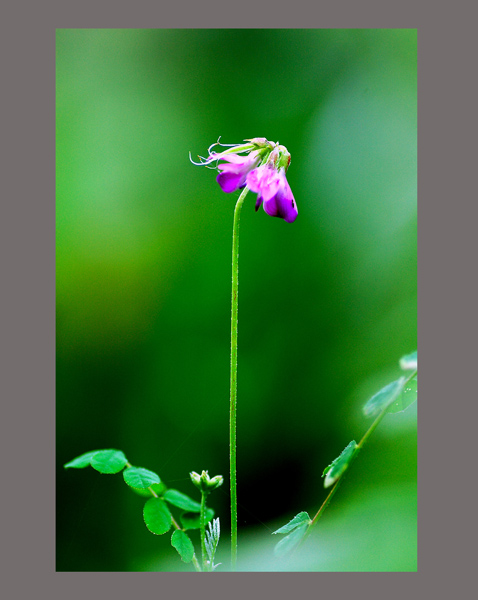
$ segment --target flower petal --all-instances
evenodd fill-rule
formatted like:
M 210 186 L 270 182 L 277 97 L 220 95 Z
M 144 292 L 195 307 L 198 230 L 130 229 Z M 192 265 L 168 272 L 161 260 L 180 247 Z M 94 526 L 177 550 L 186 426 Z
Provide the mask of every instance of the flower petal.
M 217 177 L 217 181 L 224 192 L 231 193 L 245 186 L 247 174 L 253 169 L 254 169 L 260 159 L 257 152 L 253 152 L 246 156 L 239 156 L 235 154 L 229 154 L 220 158 L 229 162 L 226 164 L 221 164 L 217 167 L 221 172 Z
M 253 191 L 260 194 L 263 198 L 264 202 L 273 197 L 278 191 L 280 184 L 280 175 L 277 171 L 266 164 L 251 171 L 247 177 L 247 186 Z
M 222 171 L 217 177 L 217 181 L 221 188 L 224 192 L 229 193 L 233 192 L 237 190 L 245 184 L 246 175 L 241 172 L 233 171 Z
M 255 211 L 257 212 L 263 202 L 263 199 L 261 195 L 259 193 L 257 196 L 255 207 Z
M 264 210 L 268 215 L 283 218 L 286 222 L 291 223 L 297 218 L 298 214 L 297 206 L 290 187 L 285 177 L 285 173 L 281 171 L 281 184 L 279 190 L 273 197 L 268 200 L 264 199 Z
M 237 173 L 242 172 L 245 170 L 244 165 L 240 164 L 224 164 L 224 163 L 217 166 L 218 170 L 225 172 Z
M 247 156 L 241 156 L 237 154 L 228 154 L 224 155 L 220 154 L 214 154 L 210 156 L 213 157 L 213 160 L 222 160 L 230 162 L 228 163 L 242 164 L 240 165 L 245 164 L 249 161 L 249 157 Z

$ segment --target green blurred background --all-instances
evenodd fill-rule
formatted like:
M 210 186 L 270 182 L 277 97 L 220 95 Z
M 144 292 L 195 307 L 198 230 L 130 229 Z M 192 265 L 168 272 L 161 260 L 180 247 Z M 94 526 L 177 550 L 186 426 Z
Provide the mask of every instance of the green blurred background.
M 389 415 L 373 435 L 305 547 L 290 564 L 274 560 L 272 531 L 303 509 L 313 515 L 325 497 L 321 472 L 353 438 L 359 440 L 369 425 L 360 411 L 366 399 L 399 375 L 398 358 L 416 348 L 417 30 L 57 30 L 57 401 L 57 571 L 190 570 L 171 549 L 169 536 L 154 536 L 142 525 L 142 500 L 125 486 L 121 476 L 103 476 L 91 469 L 65 471 L 61 465 L 85 451 L 100 448 L 121 448 L 133 464 L 155 470 L 169 486 L 196 497 L 187 473 L 193 470 L 225 475 L 225 485 L 209 497 L 223 528 L 218 559 L 229 565 L 228 424 L 232 219 L 237 194 L 223 194 L 215 180 L 215 173 L 190 164 L 188 154 L 204 156 L 211 142 L 238 143 L 246 138 L 263 137 L 285 144 L 293 157 L 287 176 L 300 212 L 294 225 L 254 211 L 255 194 L 247 197 L 241 217 L 239 311 L 238 444 L 239 564 L 244 570 L 416 571 L 416 405 L 401 414 Z

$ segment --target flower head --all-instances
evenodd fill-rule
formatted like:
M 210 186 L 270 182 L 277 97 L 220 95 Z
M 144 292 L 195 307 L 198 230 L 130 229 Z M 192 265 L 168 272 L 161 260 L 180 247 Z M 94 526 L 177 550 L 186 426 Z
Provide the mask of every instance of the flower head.
M 208 472 L 203 470 L 200 475 L 194 471 L 190 473 L 190 477 L 195 486 L 201 490 L 205 492 L 209 492 L 215 489 L 223 484 L 223 478 L 220 474 L 211 478 L 209 477 Z
M 285 175 L 290 163 L 290 154 L 284 146 L 269 141 L 265 138 L 254 138 L 241 145 L 231 145 L 228 149 L 218 153 L 210 151 L 216 144 L 209 148 L 207 158 L 201 158 L 201 163 L 193 163 L 208 166 L 214 162 L 225 161 L 216 166 L 220 172 L 217 177 L 217 181 L 223 191 L 229 193 L 234 192 L 246 186 L 252 191 L 258 194 L 256 204 L 256 212 L 262 204 L 267 215 L 279 217 L 290 223 L 296 219 L 298 212 L 294 197 Z

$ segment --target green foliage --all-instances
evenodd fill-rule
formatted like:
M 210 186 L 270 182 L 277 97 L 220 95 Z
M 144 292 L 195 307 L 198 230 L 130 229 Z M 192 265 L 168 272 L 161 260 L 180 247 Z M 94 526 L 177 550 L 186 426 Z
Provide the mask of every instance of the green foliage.
M 373 417 L 377 416 L 395 401 L 401 392 L 405 383 L 405 379 L 403 377 L 387 385 L 369 399 L 363 408 L 364 415 L 367 417 Z
M 307 512 L 303 511 L 298 513 L 294 518 L 285 525 L 272 533 L 275 534 L 285 534 L 290 532 L 297 528 L 305 523 L 308 524 L 311 522 L 310 518 Z
M 311 520 L 307 512 L 303 511 L 299 513 L 290 521 L 285 525 L 272 533 L 275 534 L 289 534 L 275 545 L 274 552 L 275 556 L 280 557 L 284 556 L 290 552 L 299 544 L 306 532 Z
M 417 352 L 408 355 L 401 358 L 400 363 L 401 369 L 414 371 L 407 377 L 402 377 L 384 387 L 367 402 L 363 409 L 366 416 L 373 416 L 377 417 L 358 444 L 354 440 L 350 442 L 338 457 L 324 469 L 321 477 L 325 476 L 324 487 L 327 488 L 336 483 L 348 468 L 360 449 L 385 415 L 391 412 L 402 412 L 417 399 Z M 302 512 L 297 515 L 290 522 L 273 533 L 289 534 L 275 546 L 274 553 L 278 558 L 291 552 L 301 541 L 310 527 L 316 523 L 329 503 L 337 488 L 337 485 L 329 494 L 312 521 L 306 512 Z
M 291 552 L 300 542 L 303 538 L 306 532 L 308 527 L 308 523 L 303 523 L 303 524 L 294 529 L 290 534 L 285 537 L 275 546 L 274 551 L 274 555 L 278 557 L 282 557 Z
M 201 508 L 200 503 L 195 501 L 186 495 L 174 489 L 168 489 L 164 495 L 164 499 L 168 502 L 174 506 L 182 509 L 186 511 L 195 512 L 199 512 Z
M 169 531 L 172 523 L 172 516 L 165 502 L 159 498 L 152 498 L 146 502 L 143 509 L 143 513 L 144 521 L 148 529 L 154 534 L 161 535 Z
M 192 561 L 194 554 L 194 547 L 189 537 L 183 530 L 177 530 L 173 532 L 171 539 L 171 544 L 178 552 L 183 562 L 188 563 Z
M 94 451 L 87 452 L 77 457 L 64 465 L 64 469 L 71 468 L 84 468 L 91 465 L 91 458 L 101 450 L 96 450 Z
M 117 473 L 127 466 L 123 473 L 124 481 L 133 491 L 142 496 L 154 496 L 145 502 L 143 509 L 143 517 L 147 529 L 155 535 L 161 535 L 166 533 L 170 530 L 173 523 L 173 518 L 167 503 L 186 511 L 181 516 L 181 521 L 184 529 L 201 529 L 201 504 L 176 489 L 168 489 L 155 472 L 141 467 L 130 466 L 123 452 L 118 450 L 109 449 L 92 451 L 82 454 L 64 465 L 65 468 L 84 468 L 90 465 L 102 473 Z M 185 563 L 195 561 L 194 565 L 197 570 L 201 570 L 198 563 L 194 558 L 194 547 L 188 535 L 174 522 L 176 529 L 171 536 L 171 543 Z M 214 570 L 215 566 L 213 560 L 219 537 L 219 518 L 216 523 L 210 528 L 206 539 L 210 562 L 203 560 L 203 566 L 205 570 Z M 205 514 L 205 523 L 209 522 L 214 516 L 214 510 L 206 507 Z M 216 480 L 221 479 L 219 484 L 215 483 L 215 488 L 222 483 L 222 476 L 216 476 Z M 204 536 L 203 529 L 201 535 Z
M 88 466 L 92 466 L 96 470 L 104 474 L 115 474 L 121 471 L 126 466 L 128 462 L 126 457 L 122 451 L 113 449 L 108 449 L 104 450 L 96 450 L 85 453 L 77 457 L 64 465 L 64 468 L 84 468 Z
M 121 471 L 126 465 L 128 461 L 123 452 L 118 450 L 105 450 L 94 454 L 91 460 L 91 466 L 96 470 L 104 474 L 115 474 Z
M 161 480 L 157 474 L 149 470 L 142 468 L 134 467 L 130 467 L 123 472 L 123 476 L 125 481 L 127 485 L 135 489 L 146 489 L 154 484 L 160 484 Z
M 181 524 L 185 530 L 200 529 L 200 515 L 196 512 L 185 512 L 180 516 Z M 213 517 L 215 513 L 211 507 L 206 509 L 205 518 L 207 524 Z
M 412 404 L 417 400 L 417 376 L 415 376 L 406 384 L 396 400 L 390 405 L 387 412 L 390 413 L 395 413 L 402 412 L 408 408 Z
M 353 439 L 342 452 L 329 466 L 324 469 L 322 476 L 323 478 L 325 475 L 324 487 L 328 488 L 340 478 L 350 464 L 354 457 L 357 449 L 357 444 Z
M 165 491 L 167 490 L 167 486 L 162 482 L 160 483 L 155 483 L 145 489 L 130 487 L 135 493 L 142 497 L 151 497 L 151 491 L 158 496 L 163 496 Z
M 363 408 L 364 415 L 370 417 L 376 416 L 387 409 L 389 413 L 402 412 L 417 399 L 417 377 L 416 375 L 410 379 L 403 377 L 389 384 L 383 388 L 368 401 Z M 412 371 L 417 370 L 417 350 L 411 353 L 402 357 L 399 362 L 401 369 L 407 371 Z

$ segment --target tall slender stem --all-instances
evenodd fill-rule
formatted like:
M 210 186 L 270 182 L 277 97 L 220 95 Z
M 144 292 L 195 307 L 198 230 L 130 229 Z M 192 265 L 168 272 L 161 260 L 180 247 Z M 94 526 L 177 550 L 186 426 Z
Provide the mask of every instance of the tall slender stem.
M 237 200 L 234 214 L 233 235 L 232 262 L 232 297 L 231 320 L 231 359 L 230 382 L 230 477 L 231 499 L 231 566 L 233 571 L 236 571 L 237 559 L 237 497 L 236 474 L 236 413 L 237 391 L 237 346 L 238 324 L 238 266 L 239 244 L 239 226 L 240 212 L 245 198 L 249 190 L 246 186 Z

